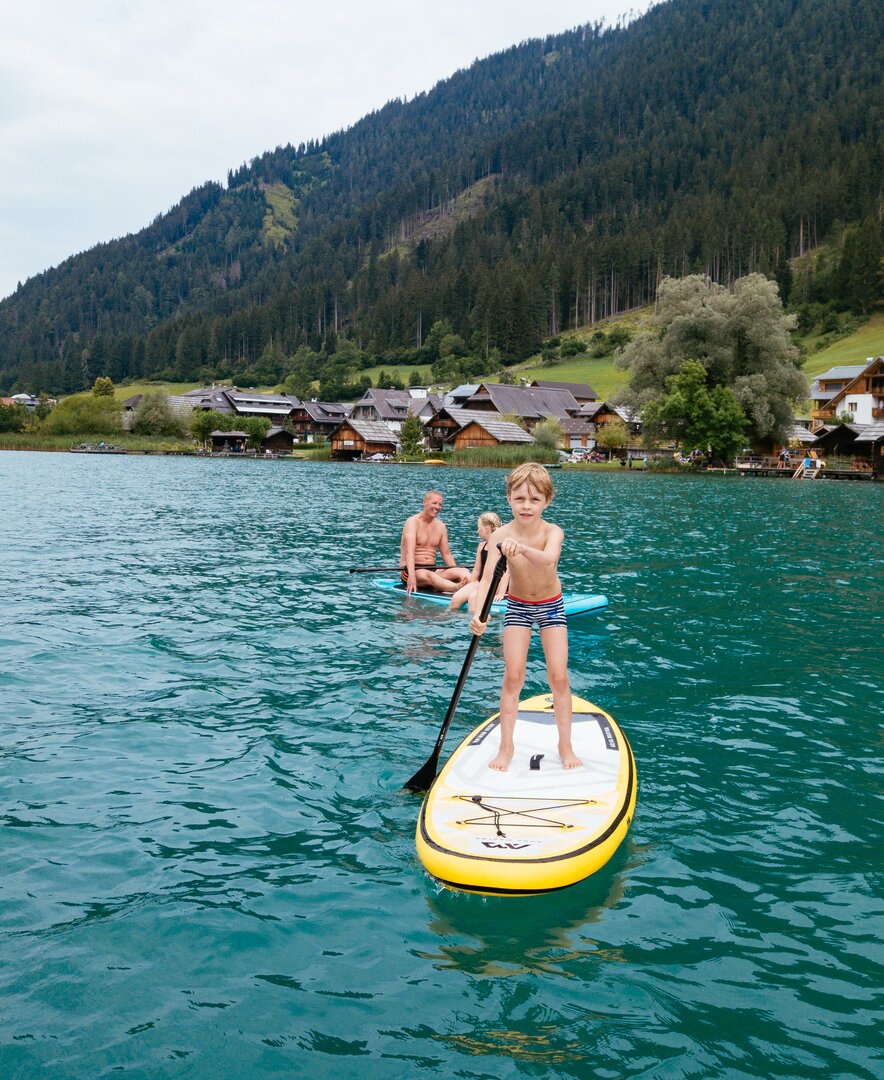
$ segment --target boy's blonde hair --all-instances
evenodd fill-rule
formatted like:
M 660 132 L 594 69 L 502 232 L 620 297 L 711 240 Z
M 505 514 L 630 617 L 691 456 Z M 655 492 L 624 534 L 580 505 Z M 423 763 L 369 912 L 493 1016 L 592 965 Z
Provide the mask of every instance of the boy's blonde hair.
M 485 525 L 495 530 L 501 527 L 501 518 L 494 512 L 485 512 L 480 515 L 478 520 L 480 525 Z
M 506 478 L 506 491 L 508 496 L 517 487 L 526 483 L 550 502 L 554 496 L 554 487 L 548 472 L 542 465 L 532 462 L 526 462 L 511 471 Z

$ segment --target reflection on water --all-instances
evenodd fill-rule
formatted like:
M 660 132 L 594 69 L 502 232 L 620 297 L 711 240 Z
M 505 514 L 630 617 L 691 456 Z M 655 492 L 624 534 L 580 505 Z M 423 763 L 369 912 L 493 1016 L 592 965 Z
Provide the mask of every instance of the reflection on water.
M 472 553 L 476 512 L 505 509 L 501 470 L 362 469 L 335 465 L 0 453 L 0 482 L 17 496 L 4 505 L 0 560 L 5 589 L 0 615 L 1 943 L 0 1070 L 4 1076 L 90 1077 L 124 1069 L 138 1076 L 421 1075 L 876 1075 L 882 892 L 879 819 L 881 576 L 880 485 L 801 485 L 686 477 L 557 474 L 551 515 L 567 533 L 561 572 L 566 589 L 607 593 L 611 607 L 569 628 L 573 690 L 614 714 L 630 738 L 640 771 L 637 813 L 625 844 L 595 878 L 548 897 L 485 898 L 442 891 L 419 867 L 412 840 L 420 801 L 400 789 L 431 751 L 470 643 L 466 619 L 377 590 L 346 572 L 351 565 L 393 565 L 402 521 L 419 507 L 424 484 L 440 485 L 455 556 Z M 449 736 L 449 746 L 497 709 L 501 674 L 500 631 L 489 632 L 477 652 Z M 526 693 L 546 690 L 542 651 L 530 651 Z
M 572 978 L 567 965 L 590 954 L 601 960 L 599 945 L 586 936 L 586 928 L 602 919 L 606 911 L 613 909 L 623 901 L 628 865 L 635 862 L 634 849 L 628 838 L 604 869 L 589 879 L 558 893 L 512 899 L 453 892 L 433 882 L 434 889 L 426 895 L 431 917 L 430 928 L 439 940 L 438 952 L 422 954 L 438 968 L 457 970 L 469 975 L 492 977 L 545 973 Z M 616 960 L 616 954 L 601 949 L 605 959 Z

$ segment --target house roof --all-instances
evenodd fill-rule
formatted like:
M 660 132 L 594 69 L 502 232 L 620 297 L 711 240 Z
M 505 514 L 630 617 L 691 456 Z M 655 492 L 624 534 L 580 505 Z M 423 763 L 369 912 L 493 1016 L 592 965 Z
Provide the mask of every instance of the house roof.
M 529 386 L 545 389 L 557 389 L 569 391 L 576 400 L 585 399 L 595 400 L 599 397 L 594 390 L 587 384 L 563 382 L 559 382 L 547 380 L 534 380 Z
M 226 388 L 210 388 L 191 391 L 181 396 L 194 402 L 194 408 L 208 409 L 228 414 L 235 412 L 234 407 L 226 393 Z
M 823 373 L 816 376 L 816 381 L 827 381 L 839 379 L 853 379 L 864 372 L 874 358 L 869 358 L 861 364 L 835 366 Z
M 864 427 L 862 431 L 856 437 L 856 442 L 876 442 L 884 438 L 884 421 L 877 421 Z
M 297 407 L 304 409 L 313 420 L 318 421 L 339 423 L 348 416 L 348 406 L 342 403 L 332 402 L 306 401 L 300 401 Z
M 187 420 L 197 406 L 194 398 L 187 395 L 166 395 L 166 401 L 170 409 L 177 417 Z M 128 398 L 123 401 L 123 407 L 128 412 L 134 412 L 139 407 L 144 395 L 139 393 Z
M 474 423 L 482 428 L 501 443 L 534 443 L 535 439 L 516 423 L 497 418 L 492 413 L 480 411 L 456 432 L 451 435 L 447 441 L 451 441 L 467 427 Z
M 861 367 L 857 375 L 849 381 L 839 390 L 830 396 L 830 404 L 847 398 L 855 394 L 860 395 L 867 393 L 865 388 L 857 385 L 863 377 L 869 374 L 876 374 L 875 370 L 884 372 L 884 357 L 869 358 L 866 364 Z M 818 400 L 824 400 L 824 395 L 818 392 L 813 397 Z
M 463 409 L 452 406 L 439 408 L 432 418 L 427 422 L 431 424 L 443 413 L 452 419 L 462 428 L 474 420 L 481 421 L 486 421 L 492 418 L 503 419 L 499 414 L 490 412 L 486 410 L 475 410 Z
M 464 403 L 468 408 L 472 402 L 490 401 L 498 413 L 516 415 L 526 419 L 539 420 L 550 416 L 559 417 L 578 412 L 581 407 L 569 390 L 529 387 L 520 387 L 508 384 L 490 383 L 482 383 L 475 394 Z
M 298 403 L 298 399 L 286 395 L 266 394 L 233 390 L 224 390 L 225 394 L 237 413 L 243 415 L 268 414 L 287 416 Z
M 361 409 L 373 409 L 380 419 L 389 420 L 403 419 L 416 405 L 418 399 L 412 398 L 408 391 L 391 389 L 375 388 L 369 388 L 359 400 L 354 404 L 354 411 Z
M 581 416 L 575 417 L 567 417 L 559 418 L 558 422 L 564 433 L 570 435 L 579 435 L 584 434 L 591 435 L 596 432 L 597 427 L 590 418 Z
M 463 402 L 477 392 L 479 388 L 479 384 L 462 384 L 449 391 L 444 395 L 444 403 L 446 406 L 451 405 L 455 405 L 458 401 Z
M 383 422 L 348 418 L 340 426 L 347 425 L 362 437 L 366 442 L 386 444 L 399 446 L 399 437 Z

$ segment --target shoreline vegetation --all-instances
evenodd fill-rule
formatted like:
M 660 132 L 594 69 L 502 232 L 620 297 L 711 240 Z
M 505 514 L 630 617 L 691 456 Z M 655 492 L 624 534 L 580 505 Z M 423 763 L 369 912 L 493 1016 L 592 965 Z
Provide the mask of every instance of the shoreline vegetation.
M 125 399 L 140 391 L 145 399 L 183 392 L 193 387 L 162 383 L 115 385 L 108 379 L 97 379 L 94 390 L 72 395 L 58 407 L 37 416 L 22 430 L 0 431 L 0 450 L 221 457 L 226 455 L 209 453 L 190 436 L 178 422 L 152 426 L 165 434 L 148 434 L 121 430 L 119 412 Z M 675 472 L 681 473 L 707 471 L 704 467 L 671 460 L 666 441 L 645 445 L 649 455 L 621 449 L 611 461 L 572 463 L 559 457 L 558 449 L 547 446 L 497 446 L 444 452 L 444 464 L 453 466 L 511 468 L 527 460 L 586 471 L 618 470 L 628 463 L 632 471 Z M 791 337 L 803 353 L 802 370 L 808 379 L 833 364 L 884 352 L 884 310 L 879 306 L 864 319 L 855 319 L 826 338 L 812 340 L 793 331 Z M 537 356 L 511 369 L 527 382 L 527 375 L 594 382 L 614 382 L 622 388 L 630 377 L 610 354 L 602 358 L 586 353 L 555 358 L 555 363 L 544 362 L 533 368 Z M 331 460 L 330 444 L 295 443 L 290 453 L 266 454 L 267 459 Z M 651 315 L 651 309 L 642 309 L 613 319 L 629 338 Z M 439 451 L 400 455 L 396 464 L 423 464 L 426 459 L 439 459 Z M 253 450 L 241 456 L 256 456 Z

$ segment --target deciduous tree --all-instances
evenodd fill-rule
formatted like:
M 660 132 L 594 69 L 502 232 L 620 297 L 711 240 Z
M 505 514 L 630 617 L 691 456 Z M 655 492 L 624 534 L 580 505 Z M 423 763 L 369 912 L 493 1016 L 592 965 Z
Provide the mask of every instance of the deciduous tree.
M 679 374 L 667 378 L 667 395 L 646 405 L 644 420 L 649 430 L 656 430 L 679 441 L 686 451 L 699 450 L 717 460 L 730 461 L 744 442 L 747 420 L 732 391 L 721 384 L 709 387 L 706 369 L 698 360 L 688 360 L 682 366 Z
M 718 386 L 729 388 L 749 422 L 748 437 L 783 439 L 790 427 L 796 406 L 807 396 L 807 380 L 799 369 L 800 357 L 789 336 L 795 317 L 784 314 L 775 282 L 757 273 L 737 280 L 732 291 L 698 274 L 680 279 L 665 279 L 659 288 L 655 328 L 640 334 L 626 346 L 616 363 L 630 372 L 630 385 L 618 399 L 643 414 L 651 402 L 659 402 L 668 394 L 667 380 L 680 373 L 685 360 L 695 360 L 702 366 L 709 389 Z

